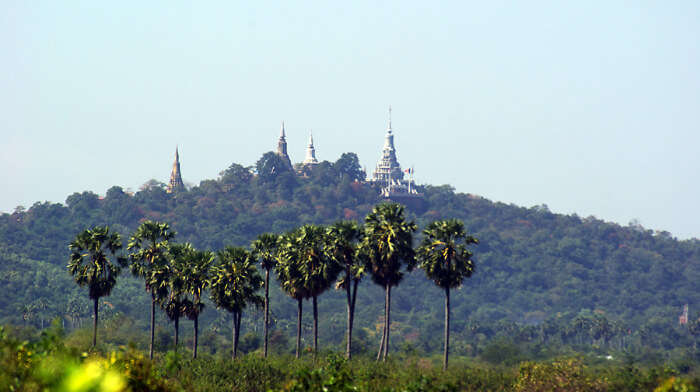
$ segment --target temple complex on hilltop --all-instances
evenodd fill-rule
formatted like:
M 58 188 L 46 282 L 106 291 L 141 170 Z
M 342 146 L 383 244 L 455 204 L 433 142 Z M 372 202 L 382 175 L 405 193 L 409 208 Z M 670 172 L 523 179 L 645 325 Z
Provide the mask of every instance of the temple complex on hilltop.
M 172 169 L 168 186 L 167 187 L 167 193 L 175 193 L 186 189 L 182 179 L 180 169 L 179 155 L 178 148 L 176 145 L 175 160 Z
M 381 156 L 369 181 L 377 184 L 380 188 L 380 196 L 407 204 L 413 204 L 420 205 L 422 201 L 422 195 L 418 193 L 413 178 L 413 168 L 402 170 L 398 161 L 394 141 L 394 133 L 392 128 L 391 107 L 389 107 L 389 115 L 388 124 Z M 286 132 L 284 122 L 282 122 L 280 134 L 278 141 L 276 154 L 280 157 L 289 170 L 307 178 L 319 163 L 316 154 L 312 132 L 310 132 L 309 141 L 307 146 L 305 159 L 300 163 L 293 165 L 287 150 Z M 180 171 L 179 153 L 176 146 L 175 160 L 167 189 L 167 193 L 174 193 L 185 190 Z M 404 172 L 409 174 L 408 179 L 404 179 Z

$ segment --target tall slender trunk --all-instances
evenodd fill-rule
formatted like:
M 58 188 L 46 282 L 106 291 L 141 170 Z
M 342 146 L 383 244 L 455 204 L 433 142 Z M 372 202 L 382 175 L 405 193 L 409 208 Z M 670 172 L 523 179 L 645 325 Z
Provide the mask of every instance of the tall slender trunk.
M 354 321 L 354 317 L 356 301 L 357 291 L 359 283 L 359 279 L 354 279 L 353 286 L 353 290 L 351 306 L 350 321 L 350 329 L 349 331 L 350 345 L 349 353 L 351 357 L 352 349 L 352 336 Z
M 175 352 L 177 352 L 179 340 L 179 316 L 177 316 L 174 321 L 175 325 Z
M 264 345 L 263 349 L 264 353 L 264 357 L 267 357 L 268 351 L 268 337 L 269 315 L 269 280 L 270 270 L 266 268 L 265 283 L 265 294 L 264 313 L 265 311 L 264 318 Z
M 444 356 L 443 371 L 447 370 L 449 355 L 449 341 L 450 319 L 450 291 L 449 287 L 445 287 L 445 320 L 444 343 Z
M 152 293 L 151 314 L 150 338 L 149 353 L 149 358 L 153 360 L 154 346 L 154 336 L 155 314 L 155 301 L 156 303 L 155 295 L 156 294 Z
M 390 336 L 390 318 L 391 296 L 391 286 L 387 284 L 386 295 L 386 340 L 384 346 L 383 361 L 386 362 L 389 350 Z
M 92 348 L 96 347 L 96 337 L 98 321 L 98 298 L 94 298 L 94 312 L 93 329 L 93 333 Z
M 382 337 L 381 335 L 379 350 L 377 356 L 376 361 L 379 361 L 383 352 L 383 349 L 386 335 L 385 334 L 386 328 L 385 324 L 382 328 Z
M 385 298 L 385 307 L 384 311 L 385 321 L 382 330 L 382 335 L 381 337 L 379 350 L 377 356 L 376 361 L 379 361 L 382 357 L 385 343 L 386 339 L 386 329 L 387 325 L 386 320 L 387 306 L 386 295 Z
M 298 308 L 297 327 L 296 348 L 296 358 L 298 359 L 300 357 L 301 339 L 300 341 L 301 335 L 302 311 L 302 299 L 300 298 L 296 301 L 298 301 Z
M 347 309 L 347 329 L 346 352 L 346 359 L 351 359 L 351 343 L 352 321 L 352 301 L 351 294 L 350 275 L 351 271 L 349 265 L 346 268 L 346 276 L 345 274 Z
M 241 312 L 233 312 L 233 318 L 232 341 L 233 346 L 232 349 L 232 359 L 235 360 L 237 356 L 237 352 L 239 340 L 240 326 L 240 322 L 242 314 L 242 310 Z
M 314 358 L 316 357 L 318 349 L 318 318 L 317 301 L 317 297 L 315 294 L 312 298 L 313 312 L 313 333 L 314 337 L 313 346 Z
M 194 330 L 193 351 L 193 359 L 197 358 L 198 338 L 198 316 L 197 314 L 194 318 Z

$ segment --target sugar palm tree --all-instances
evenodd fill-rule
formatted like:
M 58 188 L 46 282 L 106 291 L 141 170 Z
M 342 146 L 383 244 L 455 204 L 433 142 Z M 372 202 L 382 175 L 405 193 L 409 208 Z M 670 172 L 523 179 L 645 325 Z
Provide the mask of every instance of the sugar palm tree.
M 177 351 L 179 342 L 179 321 L 182 316 L 185 316 L 190 305 L 190 301 L 186 297 L 184 273 L 187 263 L 193 252 L 195 251 L 191 244 L 187 243 L 183 244 L 172 244 L 170 248 L 170 258 L 167 266 L 168 280 L 167 288 L 168 292 L 167 296 L 160 301 L 160 305 L 170 320 L 174 322 L 174 341 L 175 351 Z
M 279 236 L 269 233 L 262 233 L 252 242 L 252 254 L 260 263 L 265 272 L 264 284 L 265 288 L 264 307 L 264 333 L 263 354 L 266 358 L 268 351 L 269 319 L 269 282 L 270 272 L 276 265 L 278 254 L 278 246 Z
M 417 256 L 421 267 L 425 272 L 428 278 L 434 281 L 436 285 L 443 289 L 445 293 L 445 317 L 443 370 L 447 369 L 449 354 L 450 297 L 450 289 L 461 286 L 465 278 L 470 277 L 474 270 L 474 264 L 471 258 L 473 253 L 467 249 L 467 245 L 479 243 L 477 239 L 467 234 L 461 221 L 454 219 L 432 222 L 424 229 L 422 242 L 418 249 Z
M 121 268 L 113 261 L 123 263 L 123 259 L 115 254 L 122 248 L 121 236 L 117 233 L 110 232 L 107 226 L 99 226 L 80 232 L 68 246 L 71 252 L 68 266 L 69 273 L 73 276 L 78 286 L 87 286 L 89 290 L 89 298 L 93 300 L 93 309 L 94 313 L 92 346 L 96 347 L 96 333 L 98 322 L 98 301 L 100 297 L 109 296 L 115 284 Z
M 352 350 L 352 335 L 356 298 L 358 285 L 364 274 L 364 263 L 358 251 L 359 247 L 359 242 L 362 238 L 363 228 L 354 221 L 340 221 L 328 228 L 327 235 L 327 252 L 339 266 L 343 268 L 345 272 L 344 276 L 338 281 L 337 287 L 345 289 L 346 293 L 347 311 L 346 359 L 350 359 Z
M 365 220 L 365 232 L 361 247 L 366 257 L 373 281 L 383 287 L 385 292 L 385 320 L 380 348 L 377 358 L 385 361 L 389 350 L 390 320 L 391 288 L 399 284 L 404 274 L 403 270 L 404 266 L 410 271 L 415 267 L 415 253 L 412 246 L 413 234 L 417 228 L 413 221 L 408 222 L 404 216 L 404 206 L 396 203 L 383 203 L 374 207 Z
M 204 309 L 204 305 L 202 302 L 202 296 L 205 289 L 209 286 L 210 269 L 215 257 L 214 252 L 195 250 L 188 255 L 183 273 L 185 291 L 192 296 L 191 302 L 187 308 L 187 315 L 194 323 L 193 359 L 197 359 L 198 337 L 199 323 L 198 325 L 199 316 Z
M 313 315 L 313 350 L 315 356 L 318 350 L 318 308 L 317 306 L 318 298 L 322 293 L 330 288 L 337 278 L 340 271 L 340 264 L 336 263 L 334 259 L 328 256 L 326 252 L 327 248 L 326 243 L 326 230 L 323 226 L 306 224 L 298 229 L 294 238 L 294 244 L 298 260 L 301 264 L 301 270 L 303 274 L 306 290 L 312 299 Z
M 145 280 L 146 289 L 151 295 L 151 320 L 149 354 L 150 358 L 153 359 L 155 318 L 155 304 L 167 295 L 167 267 L 169 247 L 169 242 L 175 235 L 167 223 L 163 223 L 145 220 L 131 237 L 128 246 L 132 274 Z
M 258 272 L 254 263 L 255 259 L 245 249 L 237 247 L 227 247 L 217 253 L 218 263 L 211 268 L 211 285 L 210 289 L 212 301 L 219 307 L 231 312 L 233 316 L 232 333 L 232 359 L 236 359 L 238 347 L 240 327 L 243 311 L 249 304 L 262 305 L 263 299 L 257 292 L 263 285 L 263 281 Z
M 299 250 L 297 243 L 298 229 L 285 234 L 280 237 L 278 252 L 279 258 L 275 268 L 282 290 L 293 299 L 297 301 L 298 312 L 297 317 L 296 358 L 300 357 L 301 341 L 302 309 L 302 301 L 310 296 L 307 286 L 306 278 L 303 265 L 300 261 Z

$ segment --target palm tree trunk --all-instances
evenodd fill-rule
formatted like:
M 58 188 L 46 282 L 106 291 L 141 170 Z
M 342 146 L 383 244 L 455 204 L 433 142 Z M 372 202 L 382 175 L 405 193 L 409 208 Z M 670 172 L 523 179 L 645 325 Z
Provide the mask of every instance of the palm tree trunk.
M 198 338 L 198 316 L 197 314 L 194 318 L 194 330 L 193 351 L 193 359 L 197 358 Z
M 450 290 L 448 286 L 445 289 L 446 298 L 445 296 L 445 320 L 444 343 L 444 356 L 443 371 L 447 370 L 449 355 L 449 337 L 450 315 Z
M 386 333 L 385 331 L 386 336 L 386 340 L 384 346 L 384 351 L 382 360 L 385 362 L 388 354 L 389 349 L 390 337 L 390 316 L 391 294 L 391 286 L 387 284 L 386 295 Z
M 94 310 L 93 331 L 93 335 L 92 348 L 96 347 L 96 336 L 98 321 L 98 298 L 94 298 Z
M 354 279 L 353 285 L 352 302 L 351 300 L 350 313 L 349 327 L 348 336 L 348 359 L 352 358 L 351 357 L 352 349 L 352 333 L 353 329 L 356 298 L 359 281 L 358 279 Z
M 241 312 L 233 312 L 233 317 L 232 340 L 232 345 L 233 343 L 232 352 L 232 360 L 235 360 L 237 356 L 238 341 L 239 335 L 240 322 Z
M 298 310 L 297 327 L 296 348 L 296 358 L 298 359 L 300 356 L 301 340 L 300 342 L 301 334 L 302 312 L 302 299 L 300 298 L 296 301 L 298 301 Z
M 268 337 L 269 315 L 269 278 L 270 270 L 266 268 L 265 283 L 265 296 L 264 313 L 265 311 L 264 320 L 264 345 L 263 349 L 264 353 L 264 357 L 267 357 L 268 351 Z
M 351 286 L 349 281 L 350 277 L 350 268 L 346 266 L 346 276 L 345 274 L 347 309 L 347 330 L 346 353 L 346 359 L 350 359 L 351 355 L 351 343 L 352 321 L 352 307 L 351 290 Z
M 386 319 L 387 305 L 386 296 L 385 299 L 385 307 L 384 311 L 385 321 L 382 330 L 382 335 L 381 337 L 379 350 L 377 356 L 376 361 L 379 361 L 382 357 L 383 352 L 386 339 Z M 386 291 L 386 286 L 385 289 Z
M 382 328 L 382 337 L 381 335 L 379 350 L 377 356 L 376 361 L 379 361 L 383 352 L 384 343 L 385 341 L 385 336 L 386 326 L 385 324 Z
M 177 352 L 179 339 L 179 317 L 176 317 L 174 321 L 175 323 L 175 352 Z
M 313 312 L 313 330 L 314 338 L 313 345 L 314 357 L 315 359 L 318 349 L 318 320 L 317 301 L 317 297 L 315 294 L 312 298 Z
M 153 360 L 154 346 L 154 335 L 155 313 L 155 302 L 156 302 L 154 293 L 152 293 L 151 314 L 150 340 L 149 351 L 149 358 Z

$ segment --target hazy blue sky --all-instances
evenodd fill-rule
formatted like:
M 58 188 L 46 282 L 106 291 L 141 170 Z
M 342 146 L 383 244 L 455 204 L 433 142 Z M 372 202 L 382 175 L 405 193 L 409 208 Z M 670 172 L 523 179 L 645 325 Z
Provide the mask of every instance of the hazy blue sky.
M 302 161 L 309 130 L 313 129 L 318 159 L 335 161 L 345 151 L 356 152 L 370 171 L 379 157 L 390 103 L 400 164 L 414 167 L 419 183 L 453 184 L 457 190 L 527 207 L 544 203 L 554 212 L 590 215 L 624 224 L 636 217 L 646 228 L 667 230 L 679 238 L 700 237 L 700 1 L 466 2 L 359 1 L 341 2 L 190 2 L 0 1 L 0 211 L 40 201 L 62 202 L 74 191 L 90 190 L 102 194 L 112 185 L 136 189 L 151 177 L 167 182 L 176 143 L 180 146 L 183 177 L 190 184 L 214 177 L 233 162 L 251 166 L 264 152 L 275 149 L 281 120 L 287 123 L 289 150 L 293 161 Z

